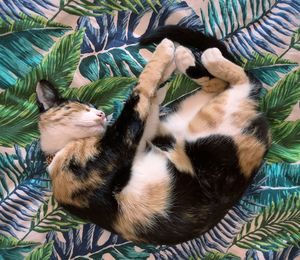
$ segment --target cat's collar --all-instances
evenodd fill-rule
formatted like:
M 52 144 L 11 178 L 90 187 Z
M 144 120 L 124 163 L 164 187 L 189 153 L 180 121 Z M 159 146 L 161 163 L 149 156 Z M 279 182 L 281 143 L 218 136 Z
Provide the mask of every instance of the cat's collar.
M 47 155 L 46 158 L 46 164 L 49 166 L 53 160 L 53 158 L 54 158 L 56 154 L 49 154 L 51 155 Z

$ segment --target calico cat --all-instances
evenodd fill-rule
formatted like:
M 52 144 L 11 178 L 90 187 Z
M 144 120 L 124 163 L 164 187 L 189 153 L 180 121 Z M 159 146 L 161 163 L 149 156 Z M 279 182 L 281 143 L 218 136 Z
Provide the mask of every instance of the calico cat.
M 151 59 L 142 72 L 132 94 L 126 102 L 119 118 L 111 125 L 107 125 L 103 112 L 78 101 L 70 101 L 60 98 L 54 87 L 45 82 L 40 82 L 37 87 L 37 98 L 41 111 L 39 123 L 42 149 L 46 155 L 55 155 L 48 168 L 52 181 L 54 198 L 70 212 L 135 242 L 145 242 L 155 244 L 175 244 L 191 239 L 207 231 L 218 223 L 221 219 L 241 196 L 261 163 L 270 142 L 270 136 L 267 122 L 257 110 L 257 103 L 249 97 L 253 86 L 243 69 L 225 58 L 217 48 L 210 48 L 204 51 L 201 58 L 202 64 L 209 73 L 221 79 L 217 84 L 215 80 L 207 80 L 204 88 L 181 101 L 171 113 L 159 119 L 158 110 L 161 97 L 157 89 L 168 78 L 175 68 L 185 74 L 188 68 L 195 66 L 195 58 L 191 51 L 183 46 L 175 47 L 172 41 L 164 39 L 157 47 Z M 225 86 L 224 81 L 229 82 L 229 87 Z

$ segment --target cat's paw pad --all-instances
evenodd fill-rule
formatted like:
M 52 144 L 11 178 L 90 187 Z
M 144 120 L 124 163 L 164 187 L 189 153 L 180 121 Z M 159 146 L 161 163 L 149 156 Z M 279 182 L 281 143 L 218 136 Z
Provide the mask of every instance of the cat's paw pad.
M 159 57 L 162 61 L 166 61 L 168 63 L 172 61 L 174 57 L 175 47 L 173 42 L 168 39 L 164 39 L 160 44 L 158 44 L 154 53 L 155 56 Z
M 224 60 L 224 58 L 220 50 L 216 48 L 210 48 L 206 50 L 202 53 L 201 60 L 203 64 L 206 68 L 212 67 L 217 65 Z
M 182 46 L 180 46 L 176 48 L 175 55 L 175 61 L 177 68 L 178 71 L 182 73 L 186 73 L 186 70 L 190 67 L 195 66 L 195 58 L 192 52 L 188 49 Z

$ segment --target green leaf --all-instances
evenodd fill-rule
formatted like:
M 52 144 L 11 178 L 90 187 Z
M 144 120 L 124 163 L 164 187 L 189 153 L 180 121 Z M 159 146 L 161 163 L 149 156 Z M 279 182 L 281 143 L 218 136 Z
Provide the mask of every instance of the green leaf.
M 170 86 L 167 92 L 165 99 L 163 103 L 164 106 L 167 106 L 174 102 L 180 98 L 201 88 L 200 87 L 200 86 L 190 79 L 184 75 L 180 74 L 181 75 L 176 75 L 176 77 L 170 82 Z
M 250 222 L 247 223 L 243 226 L 241 231 L 234 240 L 233 244 L 246 249 L 255 249 L 261 251 L 277 251 L 282 248 L 286 248 L 290 245 L 299 243 L 300 237 L 300 201 L 299 199 L 300 193 L 295 193 L 287 198 L 286 200 L 282 200 L 276 204 L 272 203 L 269 207 L 266 208 Z
M 45 18 L 37 16 L 35 17 L 29 17 L 21 14 L 21 20 L 14 21 L 9 19 L 7 22 L 0 19 L 0 86 L 5 89 L 10 87 L 15 84 L 17 80 L 22 78 L 32 71 L 32 69 L 42 62 L 43 55 L 40 51 L 47 52 L 55 42 L 55 38 L 60 37 L 66 33 L 71 28 L 61 24 L 47 21 Z
M 271 162 L 288 162 L 292 163 L 300 160 L 300 120 L 298 120 L 293 122 L 289 121 L 276 124 L 272 126 L 272 145 L 266 157 L 267 160 Z
M 128 96 L 131 92 L 137 81 L 137 78 L 116 77 L 106 78 L 92 83 L 87 85 L 80 88 L 70 88 L 64 91 L 62 95 L 67 98 L 76 98 L 83 101 L 91 103 L 99 107 L 105 111 L 105 113 L 109 114 L 113 112 L 114 104 L 117 100 L 118 101 L 122 102 L 126 100 Z
M 44 244 L 38 247 L 34 250 L 28 255 L 26 256 L 26 260 L 49 260 L 51 256 L 53 248 L 53 241 L 50 242 L 45 244 Z
M 210 252 L 207 254 L 202 258 L 200 259 L 205 260 L 237 260 L 241 259 L 241 258 L 237 256 L 230 253 L 223 253 L 215 251 L 216 252 Z M 192 257 L 191 259 L 193 259 Z
M 254 53 L 254 58 L 250 60 L 245 60 L 243 66 L 245 70 L 251 72 L 256 78 L 260 80 L 264 83 L 272 87 L 281 77 L 278 73 L 283 73 L 285 74 L 290 72 L 294 68 L 298 66 L 297 62 L 293 62 L 285 59 L 279 58 L 273 54 L 267 53 L 263 56 L 259 55 L 258 53 Z
M 30 252 L 30 251 L 38 245 L 38 243 L 34 242 L 20 241 L 16 239 L 13 237 L 7 237 L 1 234 L 0 235 L 0 258 L 2 259 L 6 259 L 23 260 L 26 253 Z
M 40 233 L 45 233 L 51 231 L 58 231 L 62 232 L 67 231 L 72 228 L 78 228 L 80 224 L 86 223 L 80 219 L 79 219 L 67 212 L 62 209 L 55 200 L 52 195 L 47 202 L 41 205 L 32 221 L 31 220 L 30 228 L 28 232 L 25 237 L 29 235 L 33 231 Z
M 38 137 L 38 130 L 37 125 L 38 111 L 35 105 L 35 88 L 39 80 L 44 79 L 49 79 L 53 84 L 62 88 L 66 88 L 71 82 L 80 58 L 80 47 L 83 37 L 83 31 L 82 30 L 66 36 L 61 39 L 44 58 L 40 64 L 35 68 L 23 79 L 18 81 L 16 85 L 4 92 L 0 93 L 0 129 L 1 133 L 0 140 L 0 145 L 9 147 L 15 144 L 23 145 L 32 141 L 33 139 Z
M 300 97 L 300 69 L 292 72 L 279 81 L 263 98 L 260 105 L 261 110 L 264 111 L 267 117 L 271 121 L 281 121 L 287 118 L 290 114 L 292 110 L 294 105 L 299 101 Z

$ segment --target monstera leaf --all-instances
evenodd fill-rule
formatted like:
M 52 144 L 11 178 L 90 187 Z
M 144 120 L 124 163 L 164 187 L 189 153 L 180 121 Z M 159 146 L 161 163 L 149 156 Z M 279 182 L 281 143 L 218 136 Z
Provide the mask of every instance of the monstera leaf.
M 242 230 L 234 240 L 233 244 L 243 248 L 256 249 L 260 251 L 278 250 L 278 249 L 287 247 L 292 244 L 297 244 L 300 239 L 300 208 L 299 193 L 295 193 L 294 195 L 289 196 L 286 200 L 282 200 L 278 203 L 273 203 L 260 214 L 251 221 L 243 226 Z
M 209 0 L 206 8 L 201 9 L 201 17 L 207 34 L 213 35 L 224 39 L 227 43 L 231 51 L 238 59 L 240 55 L 248 59 L 252 57 L 253 50 L 260 54 L 265 51 L 276 54 L 275 48 L 286 48 L 288 44 L 281 37 L 291 36 L 291 28 L 295 28 L 297 24 L 294 19 L 300 11 L 300 7 L 299 2 L 291 0 L 287 1 L 253 0 L 246 1 L 234 0 L 225 0 L 217 1 Z M 273 34 L 274 30 L 279 34 Z
M 0 77 L 0 87 L 5 89 L 15 84 L 18 79 L 22 78 L 32 71 L 34 67 L 41 63 L 43 57 L 43 53 L 47 52 L 53 45 L 56 39 L 64 35 L 70 28 L 61 24 L 49 21 L 42 17 L 33 17 L 22 15 L 19 19 L 15 21 L 9 19 L 5 21 L 0 18 Z
M 133 75 L 138 76 L 146 62 L 142 54 L 142 49 L 137 45 L 139 38 L 140 32 L 139 24 L 141 20 L 148 21 L 146 27 L 145 32 L 151 31 L 158 27 L 166 23 L 167 19 L 178 13 L 181 17 L 183 13 L 190 15 L 178 21 L 180 25 L 195 27 L 199 20 L 193 10 L 184 2 L 178 2 L 171 4 L 169 0 L 164 0 L 161 7 L 155 12 L 149 7 L 144 9 L 138 5 L 137 8 L 138 14 L 127 11 L 121 11 L 117 13 L 117 17 L 110 15 L 104 15 L 95 18 L 85 17 L 81 17 L 78 21 L 78 28 L 86 28 L 86 33 L 82 47 L 82 58 L 79 68 L 81 75 L 91 81 L 95 81 L 101 78 L 109 76 L 129 76 Z
M 4 234 L 8 234 L 17 238 L 17 233 L 21 232 L 25 232 L 28 228 L 31 219 L 34 215 L 39 205 L 43 203 L 50 192 L 50 188 L 48 176 L 44 163 L 44 158 L 37 142 L 31 144 L 25 147 L 26 156 L 23 156 L 19 147 L 15 146 L 15 154 L 10 155 L 6 154 L 0 154 L 0 209 L 1 213 L 0 218 L 0 233 Z

